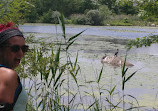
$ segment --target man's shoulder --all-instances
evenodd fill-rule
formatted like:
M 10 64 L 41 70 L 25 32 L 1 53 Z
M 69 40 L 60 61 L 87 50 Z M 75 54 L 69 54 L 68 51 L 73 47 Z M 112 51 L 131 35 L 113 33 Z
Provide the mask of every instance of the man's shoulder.
M 13 80 L 17 79 L 17 73 L 13 70 L 8 68 L 2 67 L 0 67 L 0 76 L 5 78 L 6 77 L 11 80 Z

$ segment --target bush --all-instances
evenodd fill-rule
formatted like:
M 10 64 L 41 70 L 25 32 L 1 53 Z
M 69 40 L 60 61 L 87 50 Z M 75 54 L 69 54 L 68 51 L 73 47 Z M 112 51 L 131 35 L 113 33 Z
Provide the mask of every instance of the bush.
M 42 14 L 44 15 L 40 17 L 40 22 L 45 23 L 51 23 L 52 15 L 52 11 L 50 9 L 49 11 Z
M 108 20 L 107 21 L 106 25 L 107 24 L 114 25 L 129 26 L 129 25 L 132 26 L 130 25 L 139 26 L 145 26 L 146 24 L 147 23 L 140 18 L 138 17 L 140 16 L 132 15 L 114 15 L 109 17 L 111 18 Z
M 88 19 L 88 24 L 91 25 L 102 25 L 103 19 L 103 18 L 98 10 L 92 10 L 88 11 L 86 15 Z
M 25 22 L 32 23 L 36 23 L 38 21 L 39 17 L 39 16 L 35 9 L 33 9 L 32 8 L 31 13 L 27 13 L 25 16 Z
M 108 6 L 104 5 L 100 5 L 102 6 L 99 6 L 99 11 L 101 15 L 104 19 L 109 19 L 111 14 L 113 13 L 109 10 Z
M 112 26 L 132 26 L 132 24 L 131 23 L 127 23 L 123 21 L 114 21 L 109 24 Z
M 60 12 L 56 11 L 52 11 L 51 22 L 51 23 L 58 24 L 59 22 L 58 17 L 60 16 Z
M 86 25 L 88 20 L 88 18 L 83 14 L 72 14 L 74 15 L 70 15 L 72 16 L 70 17 L 72 21 L 73 24 L 77 24 Z
M 57 11 L 55 11 L 49 10 L 48 12 L 43 14 L 44 15 L 40 18 L 40 22 L 45 23 L 49 23 L 58 24 L 59 23 L 58 20 L 58 16 L 61 14 Z
M 129 14 L 133 15 L 137 15 L 139 11 L 138 7 L 134 5 L 133 1 L 127 1 L 129 2 L 125 1 L 120 1 L 119 4 L 120 4 L 119 7 L 120 12 L 127 15 Z

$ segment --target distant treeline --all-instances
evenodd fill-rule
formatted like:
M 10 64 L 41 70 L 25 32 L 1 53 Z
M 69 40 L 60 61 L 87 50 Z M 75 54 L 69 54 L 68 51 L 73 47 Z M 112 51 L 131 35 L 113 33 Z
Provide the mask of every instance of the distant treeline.
M 158 12 L 158 1 L 156 0 L 1 0 L 0 2 L 0 6 L 1 12 L 0 10 L 1 21 L 4 21 L 10 19 L 15 19 L 13 20 L 19 23 L 23 21 L 23 22 L 36 23 L 58 23 L 58 18 L 57 20 L 58 15 L 62 12 L 65 15 L 66 19 L 66 23 L 74 24 L 101 25 L 106 25 L 114 23 L 118 22 L 127 25 L 134 25 L 133 20 L 138 21 L 157 22 Z M 134 23 L 137 24 L 138 26 L 138 23 Z

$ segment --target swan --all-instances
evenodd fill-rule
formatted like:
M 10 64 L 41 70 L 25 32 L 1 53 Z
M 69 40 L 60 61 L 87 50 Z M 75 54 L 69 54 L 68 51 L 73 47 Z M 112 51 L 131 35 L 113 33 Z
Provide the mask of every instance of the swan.
M 116 53 L 115 51 L 115 54 L 112 56 L 108 56 L 105 54 L 106 55 L 102 57 L 101 62 L 102 63 L 106 63 L 110 64 L 114 66 L 123 66 L 124 64 L 124 59 L 122 59 L 122 58 L 118 56 L 118 48 Z M 125 65 L 128 66 L 135 66 L 133 64 L 127 61 L 126 61 Z

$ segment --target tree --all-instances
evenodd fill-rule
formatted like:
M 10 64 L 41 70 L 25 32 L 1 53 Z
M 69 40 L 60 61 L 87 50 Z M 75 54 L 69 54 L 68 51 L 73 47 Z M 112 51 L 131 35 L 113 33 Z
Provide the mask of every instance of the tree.
M 63 4 L 62 11 L 66 17 L 70 16 L 72 14 L 77 14 L 82 13 L 82 6 L 83 0 L 65 0 L 65 3 Z
M 92 10 L 97 8 L 98 7 L 96 3 L 95 5 L 95 2 L 91 0 L 83 0 L 82 4 L 81 5 L 81 10 L 80 8 L 81 13 L 86 13 L 86 11 Z
M 88 24 L 93 25 L 102 25 L 103 19 L 99 11 L 97 10 L 92 10 L 88 11 L 86 15 L 88 19 Z
M 130 49 L 134 46 L 136 46 L 138 48 L 143 46 L 147 47 L 145 46 L 149 46 L 154 43 L 158 43 L 158 35 L 152 35 L 150 36 L 146 36 L 142 38 L 137 38 L 134 40 L 130 40 L 128 44 L 127 43 L 127 48 Z
M 106 5 L 100 5 L 99 7 L 99 11 L 103 19 L 109 19 L 111 14 L 112 14 L 112 13 Z
M 133 14 L 138 14 L 139 10 L 137 6 L 134 2 L 135 1 L 124 0 L 122 0 L 118 2 L 119 6 L 119 8 L 120 12 L 121 12 L 128 15 L 128 14 L 135 15 Z
M 23 23 L 24 21 L 25 14 L 29 12 L 29 9 L 32 5 L 30 0 L 1 0 L 0 3 L 0 10 L 1 8 L 0 13 L 0 23 L 4 23 L 10 21 L 11 21 L 17 24 Z
M 99 4 L 108 6 L 109 9 L 112 10 L 115 8 L 117 0 L 98 0 Z
M 142 17 L 146 18 L 150 17 L 154 17 L 157 18 L 158 16 L 158 1 L 156 0 L 141 0 L 143 1 L 139 1 L 138 4 L 140 8 L 140 13 Z

